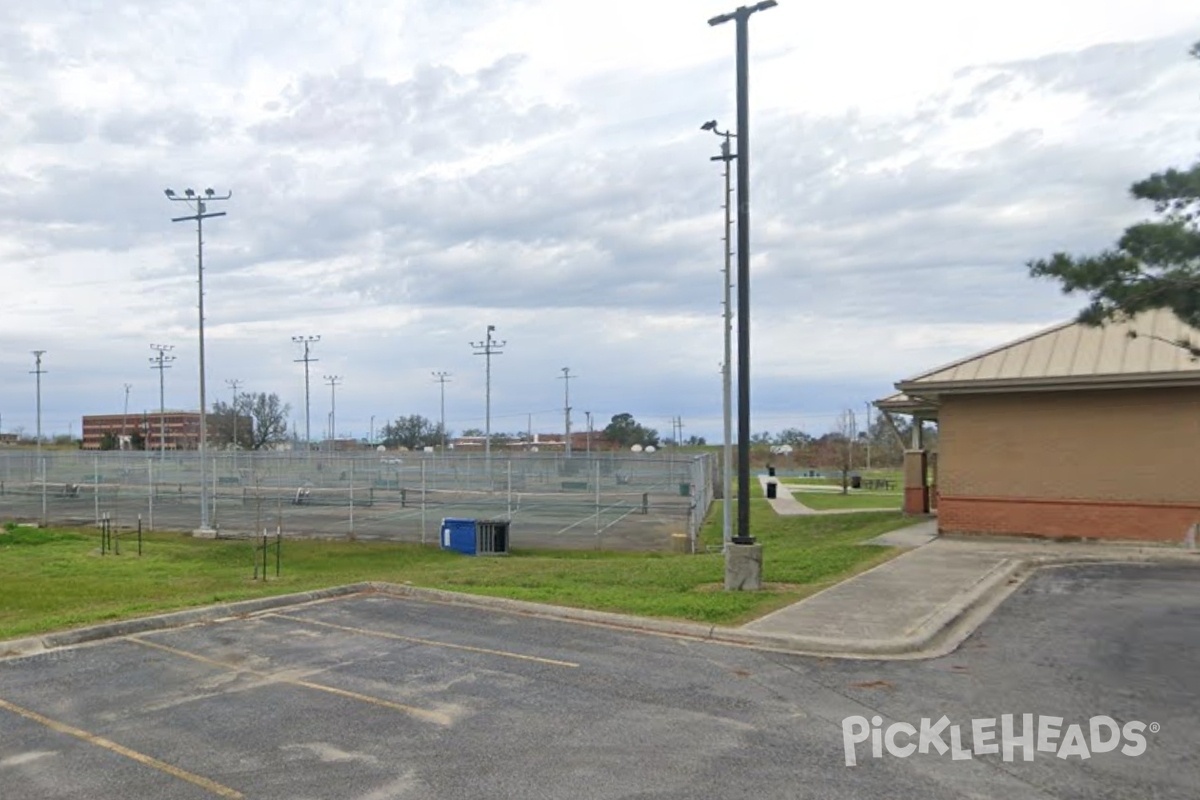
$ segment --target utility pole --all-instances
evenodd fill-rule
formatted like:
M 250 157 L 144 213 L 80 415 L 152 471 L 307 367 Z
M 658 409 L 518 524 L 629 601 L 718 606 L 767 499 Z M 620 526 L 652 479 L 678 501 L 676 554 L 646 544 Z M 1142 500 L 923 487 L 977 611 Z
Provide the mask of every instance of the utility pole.
M 41 379 L 47 371 L 42 369 L 42 356 L 48 351 L 42 350 L 31 351 L 35 358 L 35 369 L 30 374 L 35 374 L 36 386 L 36 459 L 40 473 L 41 491 L 41 526 L 45 527 L 47 523 L 46 472 L 42 451 Z
M 305 411 L 306 433 L 305 439 L 306 449 L 311 449 L 310 406 L 310 391 L 309 364 L 318 360 L 310 356 L 310 345 L 320 341 L 321 336 L 293 336 L 292 341 L 303 346 L 304 353 L 303 358 L 294 360 L 295 363 L 303 362 L 305 366 Z
M 336 388 L 342 380 L 342 376 L 332 375 L 327 375 L 323 378 L 331 388 L 331 407 L 329 433 L 330 442 L 329 446 L 331 451 L 335 449 L 336 431 Z
M 564 402 L 564 417 L 565 421 L 564 450 L 565 456 L 569 457 L 572 451 L 571 440 L 571 422 L 570 413 L 571 409 L 569 401 L 569 386 L 571 378 L 579 376 L 571 376 L 569 367 L 562 367 L 563 376 L 560 379 L 564 380 L 564 387 L 565 391 Z
M 871 470 L 871 440 L 872 434 L 871 423 L 872 405 L 870 401 L 865 401 L 867 414 L 866 419 L 866 437 L 865 441 L 866 451 L 866 469 Z
M 126 433 L 128 413 L 129 397 L 131 386 L 129 383 L 124 383 L 124 407 L 121 434 L 122 439 L 121 440 L 120 449 L 124 449 L 124 440 Z
M 488 325 L 486 331 L 486 339 L 482 342 L 474 342 L 470 344 L 474 351 L 473 355 L 485 355 L 485 461 L 487 465 L 490 479 L 490 450 L 491 440 L 490 413 L 490 396 L 491 374 L 490 364 L 492 355 L 502 355 L 502 348 L 506 345 L 506 341 L 495 341 L 492 336 L 495 329 L 495 325 Z
M 440 424 L 441 452 L 445 454 L 446 444 L 445 407 L 445 385 L 449 380 L 451 373 L 443 371 L 434 371 L 432 374 L 436 382 L 440 383 Z
M 763 0 L 752 6 L 742 6 L 732 12 L 709 19 L 708 24 L 713 27 L 734 20 L 736 27 L 737 167 L 738 232 L 737 252 L 738 328 L 738 513 L 737 535 L 732 540 L 734 544 L 755 544 L 750 531 L 750 319 L 749 278 L 750 235 L 748 67 L 748 20 L 753 13 L 777 6 L 776 0 Z
M 204 219 L 223 216 L 226 212 L 207 212 L 207 202 L 228 200 L 232 195 L 231 191 L 218 197 L 211 188 L 204 190 L 204 198 L 199 197 L 191 188 L 184 189 L 184 197 L 177 197 L 172 189 L 163 191 L 169 200 L 185 202 L 196 212 L 190 215 L 172 218 L 172 222 L 195 220 L 197 229 L 198 298 L 199 366 L 200 440 L 200 495 L 201 509 L 200 526 L 197 533 L 208 536 L 211 532 L 209 524 L 207 465 L 207 446 L 204 315 L 203 248 L 202 224 Z
M 160 461 L 165 461 L 165 444 L 166 440 L 165 429 L 165 404 L 164 381 L 164 370 L 170 368 L 169 363 L 174 361 L 176 357 L 167 355 L 167 352 L 173 349 L 173 345 L 150 344 L 151 349 L 156 351 L 157 355 L 149 359 L 152 364 L 152 369 L 157 369 L 160 374 Z
M 241 379 L 226 379 L 226 383 L 232 390 L 233 394 L 231 410 L 233 418 L 232 423 L 232 437 L 233 449 L 235 453 L 238 448 L 237 426 L 238 418 L 238 390 L 242 384 Z
M 702 125 L 702 130 L 710 130 L 722 138 L 721 155 L 709 159 L 724 161 L 724 193 L 723 202 L 724 218 L 723 251 L 724 264 L 723 275 L 723 311 L 724 357 L 722 365 L 723 401 L 722 515 L 723 542 L 726 546 L 732 540 L 732 419 L 732 318 L 733 314 L 731 292 L 733 284 L 731 270 L 732 243 L 731 239 L 732 213 L 731 162 L 737 157 L 731 152 L 730 139 L 736 135 L 728 131 L 720 131 L 716 119 Z

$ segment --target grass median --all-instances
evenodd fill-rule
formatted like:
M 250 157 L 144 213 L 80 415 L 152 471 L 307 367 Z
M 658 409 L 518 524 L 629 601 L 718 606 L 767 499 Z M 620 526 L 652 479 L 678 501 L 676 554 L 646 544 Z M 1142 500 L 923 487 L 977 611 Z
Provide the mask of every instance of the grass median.
M 763 592 L 722 592 L 724 562 L 720 553 L 693 555 L 591 551 L 518 550 L 505 557 L 467 557 L 430 547 L 397 543 L 289 540 L 284 541 L 281 577 L 252 581 L 253 545 L 247 541 L 197 539 L 182 534 L 148 533 L 140 558 L 128 534 L 121 540 L 123 555 L 101 555 L 98 531 L 10 527 L 0 533 L 0 639 L 222 602 L 228 602 L 368 580 L 392 582 L 616 612 L 732 625 L 759 616 L 887 559 L 893 550 L 859 543 L 906 523 L 901 514 L 871 513 L 816 517 L 777 517 L 763 500 L 754 500 L 753 531 L 764 547 L 764 579 L 769 585 Z M 720 507 L 716 504 L 701 536 L 704 544 L 720 544 Z

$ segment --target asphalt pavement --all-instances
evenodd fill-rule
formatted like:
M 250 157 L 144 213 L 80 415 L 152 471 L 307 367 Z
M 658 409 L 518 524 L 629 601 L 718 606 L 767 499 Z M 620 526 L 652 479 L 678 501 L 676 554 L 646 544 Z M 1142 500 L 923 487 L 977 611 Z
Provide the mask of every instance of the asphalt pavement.
M 698 798 L 1194 798 L 1200 791 L 1194 744 L 1200 735 L 1200 702 L 1188 645 L 1200 639 L 1200 602 L 1195 571 L 1187 566 L 1124 564 L 1063 567 L 1037 571 L 953 654 L 925 661 L 874 661 L 811 657 L 505 611 L 368 592 L 0 660 L 0 785 L 6 798 L 173 798 Z M 954 758 L 977 748 L 971 721 L 1026 713 L 1084 726 L 1095 716 L 1147 725 L 1143 752 L 1089 752 L 1087 758 L 1030 748 L 1032 760 L 982 753 Z M 956 749 L 873 756 L 869 737 L 847 748 L 846 725 L 878 718 L 876 729 L 943 717 L 961 729 Z

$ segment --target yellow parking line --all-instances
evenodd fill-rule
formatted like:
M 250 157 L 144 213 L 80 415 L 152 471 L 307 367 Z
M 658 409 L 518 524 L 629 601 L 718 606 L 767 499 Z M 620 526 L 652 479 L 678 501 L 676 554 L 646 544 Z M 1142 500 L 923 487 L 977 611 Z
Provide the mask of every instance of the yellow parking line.
M 197 786 L 217 796 L 237 800 L 244 798 L 243 794 L 231 788 L 139 752 L 130 749 L 110 740 L 58 721 L 0 699 L 0 708 L 47 727 L 55 731 L 75 737 L 91 744 L 108 750 Z
M 422 720 L 444 726 L 450 726 L 453 721 L 450 716 L 444 713 L 406 705 L 359 693 L 305 680 L 293 678 L 240 666 L 170 646 L 130 636 L 128 640 L 147 647 L 221 668 L 255 676 L 278 682 L 306 688 L 360 701 L 401 712 Z
M 419 644 L 493 655 L 545 664 L 570 668 L 580 667 L 578 663 L 534 656 L 507 651 L 484 648 L 408 636 L 386 632 L 341 625 L 278 613 L 273 613 L 266 615 L 312 625 L 322 626 L 359 634 L 397 640 Z

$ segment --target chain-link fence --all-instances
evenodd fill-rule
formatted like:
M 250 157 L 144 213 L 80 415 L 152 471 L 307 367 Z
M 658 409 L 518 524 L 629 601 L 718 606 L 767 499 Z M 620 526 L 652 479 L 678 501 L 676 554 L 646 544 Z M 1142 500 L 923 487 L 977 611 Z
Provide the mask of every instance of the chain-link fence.
M 513 546 L 655 550 L 694 549 L 699 528 L 712 501 L 713 463 L 708 455 L 602 453 L 590 455 L 504 454 L 334 453 L 223 452 L 208 455 L 204 479 L 209 491 L 209 523 L 224 536 L 244 536 L 281 529 L 284 535 L 388 540 L 437 543 L 442 518 L 508 520 Z M 96 524 L 106 512 L 117 527 L 132 528 L 140 521 L 148 529 L 191 531 L 200 526 L 201 462 L 196 452 L 52 452 L 43 454 L 41 464 L 33 452 L 0 453 L 0 519 L 68 525 Z

